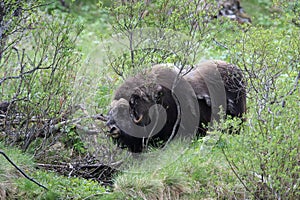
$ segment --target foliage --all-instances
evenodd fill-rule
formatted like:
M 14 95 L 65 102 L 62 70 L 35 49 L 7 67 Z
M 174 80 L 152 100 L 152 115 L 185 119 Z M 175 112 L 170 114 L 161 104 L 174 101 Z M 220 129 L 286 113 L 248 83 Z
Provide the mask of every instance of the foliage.
M 73 152 L 73 149 L 76 153 L 81 154 L 87 153 L 86 152 L 86 151 L 84 143 L 78 133 L 77 133 L 75 128 L 74 125 L 67 125 L 69 126 L 65 126 L 62 131 L 63 132 L 66 134 L 65 137 L 62 138 L 62 141 L 65 145 L 67 149 L 71 149 Z
M 276 105 L 270 105 L 271 111 L 262 111 L 260 118 L 271 123 L 265 123 L 261 121 L 257 121 L 249 122 L 249 127 L 245 127 L 244 132 L 245 136 L 235 137 L 231 142 L 229 149 L 224 149 L 224 153 L 228 157 L 228 161 L 232 166 L 232 170 L 234 170 L 241 179 L 246 188 L 255 198 L 270 199 L 298 199 L 300 194 L 298 189 L 299 183 L 299 116 L 293 108 L 299 105 L 299 99 L 291 98 L 288 97 L 287 106 L 283 108 Z M 254 117 L 256 113 L 251 113 L 250 117 Z M 288 124 L 282 123 L 286 121 L 290 122 Z M 232 155 L 231 152 L 237 152 Z
M 248 84 L 248 121 L 243 130 L 243 135 L 230 141 L 230 148 L 224 148 L 223 152 L 231 168 L 245 188 L 254 199 L 295 199 L 299 198 L 299 158 L 299 113 L 294 109 L 300 107 L 299 90 L 299 85 L 300 69 L 299 62 L 300 58 L 299 39 L 300 30 L 297 24 L 289 23 L 298 18 L 298 14 L 290 10 L 285 10 L 285 15 L 280 14 L 274 15 L 272 21 L 276 26 L 267 28 L 261 27 L 248 27 L 246 33 L 240 29 L 234 29 L 235 33 L 228 34 L 226 38 L 222 36 L 215 38 L 221 43 L 227 58 L 242 68 L 247 76 Z M 281 1 L 282 10 L 292 6 L 300 6 L 295 2 L 285 2 Z
M 2 88 L 0 96 L 1 100 L 5 100 L 11 103 L 4 120 L 5 126 L 1 126 L 6 141 L 13 144 L 17 144 L 21 146 L 23 150 L 27 150 L 30 144 L 38 137 L 43 137 L 47 138 L 57 131 L 56 123 L 63 118 L 70 106 L 70 96 L 72 93 L 72 84 L 75 74 L 74 70 L 79 58 L 79 54 L 75 49 L 75 42 L 82 29 L 82 26 L 72 26 L 74 21 L 71 17 L 53 14 L 52 16 L 43 14 L 36 9 L 41 5 L 39 1 L 35 4 L 19 4 L 17 8 L 22 11 L 20 15 L 25 16 L 22 18 L 23 29 L 19 30 L 20 21 L 2 21 L 8 24 L 12 28 L 5 30 L 5 36 L 1 40 L 4 45 L 1 54 L 0 67 L 1 81 L 0 83 Z M 3 6 L 11 11 L 6 13 L 5 17 L 9 17 L 16 8 L 8 6 L 12 4 L 7 3 Z M 39 148 L 44 148 L 45 143 Z M 7 31 L 17 29 L 18 31 Z
M 113 30 L 116 35 L 114 38 L 120 44 L 115 48 L 107 46 L 108 55 L 107 63 L 120 76 L 125 77 L 130 73 L 157 63 L 175 63 L 175 65 L 182 69 L 188 65 L 194 64 L 199 61 L 199 53 L 203 50 L 201 47 L 202 42 L 209 37 L 209 33 L 215 28 L 209 23 L 207 23 L 209 19 L 216 15 L 215 1 L 191 1 L 187 0 L 183 1 L 172 1 L 160 0 L 153 3 L 150 1 L 139 2 L 131 1 L 124 3 L 116 2 L 112 9 L 113 19 L 112 17 Z

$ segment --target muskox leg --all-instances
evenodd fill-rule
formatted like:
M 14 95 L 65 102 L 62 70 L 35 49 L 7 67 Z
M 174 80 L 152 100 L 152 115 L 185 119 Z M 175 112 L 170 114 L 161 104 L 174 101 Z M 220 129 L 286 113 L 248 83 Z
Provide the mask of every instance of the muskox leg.
M 200 137 L 204 137 L 206 134 L 208 129 L 207 126 L 208 126 L 211 119 L 211 107 L 207 105 L 206 100 L 202 99 L 198 99 L 199 106 L 200 112 L 200 118 L 198 131 L 197 136 Z

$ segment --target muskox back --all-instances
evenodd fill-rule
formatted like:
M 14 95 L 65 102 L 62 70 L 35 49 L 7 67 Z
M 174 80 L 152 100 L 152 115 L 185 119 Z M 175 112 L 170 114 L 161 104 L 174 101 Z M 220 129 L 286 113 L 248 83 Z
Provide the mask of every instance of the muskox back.
M 170 78 L 171 78 L 177 75 L 177 72 L 170 68 L 171 67 L 167 64 L 158 64 L 149 69 L 146 69 L 126 79 L 116 90 L 114 94 L 113 101 L 118 100 L 122 98 L 128 101 L 130 97 L 134 92 L 136 88 L 142 86 L 146 84 L 150 84 L 157 81 L 157 79 L 163 80 L 167 83 L 169 82 Z
M 242 116 L 246 111 L 246 90 L 245 83 L 243 77 L 242 71 L 234 65 L 226 63 L 227 62 L 216 60 L 212 60 L 210 61 L 206 61 L 199 64 L 189 73 L 184 78 L 190 83 L 194 90 L 196 94 L 199 103 L 200 111 L 200 116 L 199 131 L 202 136 L 206 134 L 206 128 L 205 128 L 212 119 L 218 118 L 218 114 L 219 106 L 222 106 L 227 115 L 234 117 L 242 118 Z M 201 125 L 204 124 L 205 126 Z

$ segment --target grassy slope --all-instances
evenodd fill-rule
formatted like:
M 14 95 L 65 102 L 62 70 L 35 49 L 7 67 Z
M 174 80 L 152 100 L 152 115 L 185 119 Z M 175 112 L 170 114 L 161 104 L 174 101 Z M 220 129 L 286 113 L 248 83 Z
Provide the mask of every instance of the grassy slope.
M 64 199 L 72 198 L 73 199 L 79 199 L 96 196 L 100 194 L 105 193 L 105 188 L 102 187 L 96 182 L 78 178 L 69 178 L 62 176 L 55 174 L 57 173 L 42 171 L 34 168 L 35 162 L 31 155 L 25 154 L 18 150 L 14 148 L 10 148 L 5 146 L 0 142 L 0 148 L 18 167 L 35 180 L 49 189 L 49 192 L 43 189 L 27 179 L 25 179 L 1 154 L 0 159 L 0 198 L 3 199 Z
M 178 149 L 178 146 L 185 146 L 175 144 L 169 147 L 164 154 L 154 152 L 151 154 L 146 154 L 141 158 L 134 158 L 128 162 L 128 167 L 123 174 L 116 177 L 115 192 L 105 192 L 105 189 L 94 182 L 76 178 L 68 178 L 60 176 L 54 173 L 46 172 L 34 169 L 34 162 L 30 155 L 25 155 L 16 150 L 5 147 L 0 143 L 0 148 L 9 154 L 12 159 L 27 172 L 36 179 L 51 190 L 47 193 L 37 186 L 21 177 L 1 156 L 0 161 L 0 195 L 6 194 L 9 198 L 38 199 L 55 199 L 59 198 L 64 199 L 70 198 L 77 199 L 81 199 L 89 197 L 88 199 L 124 199 L 129 196 L 140 198 L 176 198 L 180 193 L 185 193 L 181 198 L 186 199 L 213 198 L 231 196 L 236 192 L 243 196 L 245 192 L 241 184 L 230 170 L 218 145 L 224 145 L 222 141 L 215 145 L 217 141 L 212 138 L 207 138 L 206 141 L 197 142 L 188 150 L 182 149 Z M 100 40 L 100 36 L 106 33 L 110 28 L 100 15 L 104 13 L 96 12 L 97 8 L 88 4 L 86 5 L 78 5 L 73 12 L 78 15 L 79 19 L 86 24 L 86 28 L 79 41 L 79 45 L 86 59 L 91 52 L 91 47 L 97 46 Z M 265 18 L 269 14 L 267 8 L 267 1 L 252 0 L 241 2 L 247 13 L 252 16 L 253 24 L 267 25 Z M 108 102 L 104 100 L 100 101 L 98 105 L 106 105 Z M 105 85 L 106 78 L 99 85 Z M 229 188 L 236 188 L 236 191 L 230 191 Z M 103 92 L 111 91 L 104 88 Z M 232 136 L 227 136 L 230 142 Z M 98 17 L 101 21 L 93 20 Z

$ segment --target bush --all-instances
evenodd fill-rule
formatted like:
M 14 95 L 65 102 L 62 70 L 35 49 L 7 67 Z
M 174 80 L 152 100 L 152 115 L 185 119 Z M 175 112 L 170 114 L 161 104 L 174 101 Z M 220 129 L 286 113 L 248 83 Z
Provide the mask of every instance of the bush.
M 240 136 L 234 137 L 230 142 L 230 147 L 222 149 L 232 170 L 243 185 L 249 195 L 256 199 L 298 199 L 300 194 L 298 189 L 300 184 L 299 179 L 299 141 L 300 135 L 299 128 L 299 115 L 297 109 L 300 105 L 299 90 L 300 67 L 299 62 L 300 59 L 299 50 L 300 45 L 299 38 L 300 31 L 298 26 L 290 22 L 299 17 L 293 10 L 283 9 L 297 6 L 297 2 L 287 2 L 281 1 L 281 7 L 287 14 L 285 15 L 274 15 L 273 26 L 268 28 L 260 27 L 249 27 L 246 32 L 236 29 L 234 33 L 229 34 L 227 38 L 219 37 L 221 42 L 227 55 L 226 57 L 243 69 L 247 77 L 248 87 L 248 109 L 247 122 Z
M 1 130 L 3 134 L 1 138 L 11 145 L 18 145 L 25 151 L 29 148 L 30 144 L 38 138 L 45 138 L 44 142 L 39 142 L 39 148 L 35 149 L 37 151 L 45 148 L 49 144 L 46 139 L 56 134 L 61 126 L 60 122 L 68 117 L 68 113 L 71 107 L 71 96 L 73 88 L 73 82 L 75 78 L 75 70 L 79 60 L 80 55 L 75 48 L 77 38 L 83 27 L 76 24 L 70 16 L 65 16 L 55 13 L 49 16 L 37 9 L 42 6 L 41 2 L 23 2 L 20 4 L 14 1 L 2 3 L 1 5 L 6 12 L 3 13 L 2 23 L 5 24 L 3 32 L 4 37 L 1 37 L 0 70 L 0 81 L 1 87 L 0 102 L 4 101 L 9 102 L 8 110 L 5 116 L 1 121 Z M 20 11 L 17 16 L 13 13 Z

